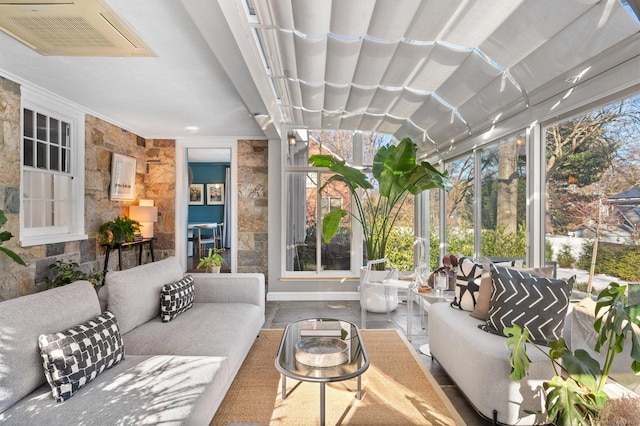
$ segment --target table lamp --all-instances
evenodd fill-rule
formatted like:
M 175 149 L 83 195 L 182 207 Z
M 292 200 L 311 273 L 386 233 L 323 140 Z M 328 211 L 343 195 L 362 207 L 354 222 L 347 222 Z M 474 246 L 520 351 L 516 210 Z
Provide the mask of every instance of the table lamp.
M 153 238 L 154 232 L 154 222 L 157 222 L 158 216 L 158 212 L 157 207 L 154 206 L 154 200 L 140 199 L 138 206 L 129 206 L 129 215 L 131 219 L 136 220 L 141 223 L 140 230 L 142 238 Z

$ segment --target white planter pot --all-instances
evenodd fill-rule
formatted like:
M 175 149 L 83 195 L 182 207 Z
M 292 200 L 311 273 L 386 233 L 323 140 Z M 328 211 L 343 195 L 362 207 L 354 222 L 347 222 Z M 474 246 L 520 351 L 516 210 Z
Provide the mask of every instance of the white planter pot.
M 360 298 L 360 303 L 364 305 L 365 309 L 369 312 L 376 313 L 384 313 L 394 311 L 398 305 L 398 289 L 395 287 L 391 287 L 385 288 L 381 286 L 368 286 L 365 290 L 365 296 Z M 386 278 L 388 271 L 371 271 L 370 274 L 369 281 L 378 282 Z M 364 280 L 366 272 L 366 267 L 362 267 L 360 271 L 361 292 L 363 291 L 362 284 Z M 389 278 L 397 278 L 397 271 L 395 275 Z

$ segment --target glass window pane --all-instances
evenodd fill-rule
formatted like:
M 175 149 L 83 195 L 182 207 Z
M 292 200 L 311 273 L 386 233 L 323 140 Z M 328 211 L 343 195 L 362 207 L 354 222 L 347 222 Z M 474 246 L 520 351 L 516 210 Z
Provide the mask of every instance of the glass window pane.
M 70 145 L 69 140 L 70 142 L 70 127 L 69 123 L 63 122 L 61 122 L 61 133 L 62 137 L 61 142 L 62 146 L 64 146 L 69 147 Z
M 429 247 L 430 253 L 429 266 L 431 271 L 435 270 L 439 265 L 440 257 L 439 249 L 440 245 L 440 235 L 439 231 L 440 225 L 440 212 L 441 190 L 431 190 L 427 192 L 429 199 L 429 225 L 430 227 L 428 235 L 429 239 Z
M 59 130 L 60 132 L 59 125 L 59 121 L 53 118 L 49 119 L 50 132 L 50 136 L 49 141 L 53 144 L 59 144 L 60 135 Z
M 36 167 L 40 169 L 46 169 L 47 167 L 47 146 L 45 143 L 37 142 L 37 154 Z
M 474 253 L 474 237 L 473 232 L 474 222 L 473 218 L 474 206 L 474 154 L 470 155 L 448 163 L 449 176 L 453 184 L 453 188 L 447 195 L 446 202 L 447 252 L 455 254 L 460 254 L 473 257 Z
M 54 175 L 54 196 L 55 200 L 60 201 L 69 201 L 69 189 L 70 179 L 66 176 L 58 175 Z
M 29 166 L 34 167 L 34 145 L 35 141 L 33 139 L 29 139 L 25 138 L 23 141 L 23 162 L 25 166 Z
M 321 264 L 323 270 L 350 270 L 351 266 L 351 217 L 348 215 L 341 220 L 338 231 L 329 243 L 322 242 L 321 251 Z M 349 211 L 351 199 L 349 189 L 342 182 L 332 182 L 323 189 L 322 194 L 321 219 L 322 220 L 327 213 L 338 208 Z M 333 175 L 330 174 L 321 174 L 322 185 Z
M 45 226 L 45 202 L 43 201 L 34 200 L 32 203 L 31 226 L 35 228 L 36 227 L 41 227 Z
M 62 227 L 67 225 L 68 217 L 68 202 L 56 202 L 54 205 L 54 209 L 55 209 L 53 217 L 53 225 Z
M 287 191 L 288 199 L 287 204 L 286 237 L 287 241 L 286 266 L 286 271 L 315 271 L 317 263 L 316 250 L 316 215 L 315 210 L 317 202 L 317 173 L 289 172 L 287 176 Z
M 581 290 L 587 290 L 593 253 L 596 254 L 592 290 L 597 293 L 613 281 L 623 284 L 627 282 L 640 282 L 640 269 L 628 265 L 636 265 L 640 254 L 640 187 L 640 126 L 637 119 L 640 113 L 640 94 L 611 104 L 597 108 L 583 115 L 571 118 L 545 129 L 547 168 L 546 195 L 546 260 L 557 262 L 559 277 L 564 278 L 577 274 L 576 287 Z
M 23 109 L 23 115 L 24 113 L 23 121 L 24 119 L 23 128 L 23 135 L 27 138 L 34 138 L 35 134 L 34 133 L 34 116 L 33 111 L 27 109 Z
M 50 162 L 49 169 L 51 170 L 58 171 L 60 170 L 59 166 L 60 166 L 59 158 L 60 154 L 60 148 L 57 146 L 52 146 L 54 145 L 50 146 Z
M 42 226 L 53 226 L 54 224 L 53 217 L 54 205 L 53 201 L 45 201 L 47 202 L 43 202 L 44 210 L 44 215 L 43 219 L 44 221 L 44 225 Z
M 37 139 L 43 141 L 47 141 L 47 117 L 41 114 L 37 114 Z
M 506 139 L 500 142 L 495 146 L 483 150 L 481 158 L 481 194 L 482 198 L 481 209 L 481 255 L 493 258 L 526 258 L 526 137 L 524 133 Z

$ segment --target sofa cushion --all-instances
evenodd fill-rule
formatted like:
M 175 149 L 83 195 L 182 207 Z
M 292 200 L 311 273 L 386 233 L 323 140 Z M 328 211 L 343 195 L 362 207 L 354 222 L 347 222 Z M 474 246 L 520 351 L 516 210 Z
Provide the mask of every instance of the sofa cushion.
M 42 368 L 42 360 L 38 346 L 38 336 L 62 330 L 83 322 L 100 314 L 99 302 L 92 284 L 86 281 L 79 281 L 68 285 L 5 301 L 0 303 L 0 413 L 45 383 L 45 378 Z M 49 388 L 49 399 L 52 401 Z
M 194 298 L 194 281 L 191 275 L 187 275 L 182 279 L 174 283 L 166 284 L 161 290 L 160 302 L 161 314 L 161 318 L 163 322 L 169 322 L 183 312 L 189 309 L 193 306 Z
M 504 328 L 516 324 L 529 330 L 531 339 L 535 342 L 543 344 L 557 340 L 562 337 L 562 330 L 569 303 L 570 296 L 575 277 L 567 281 L 539 277 L 513 269 L 498 266 L 490 265 L 493 285 L 489 308 L 489 318 L 481 328 L 488 332 L 503 336 Z
M 458 264 L 458 268 L 456 280 L 455 295 L 455 299 L 450 305 L 461 310 L 470 311 L 474 309 L 477 302 L 477 298 L 480 287 L 480 281 L 482 273 L 482 264 L 477 263 L 467 257 L 461 257 Z
M 229 380 L 227 359 L 214 357 L 136 356 L 127 354 L 126 359 L 115 367 L 105 371 L 71 398 L 63 403 L 57 403 L 51 397 L 51 390 L 47 385 L 40 387 L 0 415 L 0 424 L 40 426 L 101 425 L 208 425 L 224 396 Z
M 117 318 L 121 333 L 125 334 L 140 325 L 160 315 L 160 306 L 158 302 L 162 287 L 166 284 L 175 282 L 183 278 L 183 269 L 176 257 L 169 258 L 135 267 L 127 270 L 108 272 L 105 277 L 105 284 L 100 292 L 105 294 L 107 302 L 107 307 Z
M 45 376 L 51 388 L 53 397 L 57 402 L 62 402 L 70 398 L 79 389 L 94 379 L 105 370 L 121 362 L 124 358 L 124 353 L 122 341 L 115 318 L 111 312 L 107 311 L 95 318 L 64 331 L 39 336 L 38 341 L 43 362 Z
M 482 271 L 480 287 L 477 297 L 477 302 L 473 310 L 470 314 L 473 317 L 485 321 L 489 319 L 489 304 L 491 296 L 492 282 L 490 266 L 493 263 L 486 257 L 482 259 Z M 537 268 L 524 268 L 512 267 L 512 269 L 521 270 L 519 271 L 546 278 L 552 278 L 554 269 L 552 265 L 547 267 Z

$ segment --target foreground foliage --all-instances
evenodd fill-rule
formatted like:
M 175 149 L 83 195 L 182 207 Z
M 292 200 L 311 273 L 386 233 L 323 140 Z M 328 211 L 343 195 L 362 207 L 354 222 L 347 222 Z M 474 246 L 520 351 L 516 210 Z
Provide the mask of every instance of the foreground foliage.
M 526 345 L 529 344 L 547 355 L 553 365 L 556 375 L 543 384 L 546 394 L 546 408 L 548 419 L 551 423 L 558 425 L 594 425 L 598 414 L 605 406 L 609 398 L 603 389 L 613 363 L 614 357 L 623 350 L 624 341 L 631 336 L 631 369 L 636 373 L 640 373 L 640 343 L 632 328 L 632 322 L 640 326 L 639 318 L 640 306 L 626 306 L 625 286 L 621 286 L 616 283 L 611 283 L 608 288 L 602 291 L 596 303 L 594 329 L 598 335 L 594 350 L 599 353 L 603 348 L 606 352 L 605 362 L 602 366 L 584 350 L 578 349 L 573 352 L 569 349 L 564 339 L 549 343 L 548 353 L 541 347 L 531 341 L 528 330 L 515 325 L 504 330 L 507 337 L 506 345 L 511 351 L 511 378 L 516 382 L 526 377 L 531 362 L 527 354 Z

